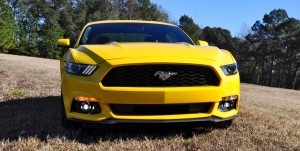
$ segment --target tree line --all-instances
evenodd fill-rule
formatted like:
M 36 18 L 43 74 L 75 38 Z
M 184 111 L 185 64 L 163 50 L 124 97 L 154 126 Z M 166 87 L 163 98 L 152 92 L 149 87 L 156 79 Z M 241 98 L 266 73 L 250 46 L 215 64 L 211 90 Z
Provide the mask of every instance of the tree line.
M 294 18 L 290 18 L 285 10 L 281 9 L 275 9 L 269 13 L 264 15 L 261 21 L 260 20 L 256 21 L 250 29 L 244 32 L 244 34 L 239 37 L 232 37 L 227 29 L 205 27 L 202 32 L 201 38 L 208 41 L 211 45 L 215 45 L 221 48 L 227 49 L 231 51 L 237 60 L 242 82 L 250 83 L 269 86 L 293 89 L 300 89 L 300 21 Z
M 0 25 L 0 39 L 2 39 L 0 45 L 0 52 L 17 54 L 35 56 L 49 58 L 59 58 L 62 53 L 61 49 L 56 47 L 57 39 L 64 37 L 69 37 L 73 43 L 75 41 L 81 29 L 86 23 L 99 20 L 130 19 L 155 20 L 167 22 L 168 20 L 168 14 L 161 8 L 157 5 L 150 2 L 150 0 L 37 0 L 0 0 L 0 6 L 1 10 L 0 17 L 1 18 Z
M 256 21 L 250 29 L 246 29 L 237 37 L 233 37 L 229 30 L 217 27 L 208 27 L 201 28 L 195 23 L 191 17 L 184 15 L 177 21 L 170 20 L 167 12 L 160 6 L 151 2 L 150 0 L 42 0 L 38 1 L 34 0 L 0 0 L 0 52 L 49 58 L 60 58 L 65 50 L 56 46 L 57 39 L 65 37 L 70 38 L 73 44 L 82 28 L 86 23 L 93 21 L 102 20 L 128 19 L 131 20 L 150 20 L 168 22 L 176 24 L 181 28 L 195 41 L 199 39 L 207 41 L 210 45 L 217 46 L 222 49 L 226 49 L 231 51 L 237 60 L 242 82 L 250 83 L 269 86 L 296 89 L 300 89 L 300 20 L 289 17 L 287 12 L 282 9 L 276 9 L 263 16 L 262 20 Z

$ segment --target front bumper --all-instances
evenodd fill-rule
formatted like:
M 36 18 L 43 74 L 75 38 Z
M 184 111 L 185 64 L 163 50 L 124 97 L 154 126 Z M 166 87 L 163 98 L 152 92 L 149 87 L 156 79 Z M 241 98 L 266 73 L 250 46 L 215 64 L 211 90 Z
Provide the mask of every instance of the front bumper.
M 66 113 L 68 119 L 74 119 L 82 121 L 105 123 L 115 123 L 134 122 L 132 123 L 141 122 L 153 122 L 157 123 L 174 122 L 182 122 L 209 121 L 216 122 L 220 120 L 228 120 L 237 115 L 240 98 L 240 88 L 239 75 L 225 76 L 219 65 L 214 63 L 213 61 L 206 60 L 192 59 L 182 60 L 180 59 L 171 61 L 175 64 L 196 64 L 210 66 L 215 70 L 221 80 L 220 86 L 179 87 L 104 87 L 100 81 L 109 70 L 114 67 L 119 65 L 134 64 L 143 64 L 145 60 L 141 59 L 115 59 L 117 60 L 112 60 L 102 63 L 99 68 L 92 76 L 88 77 L 77 76 L 66 74 L 64 70 L 61 70 L 62 76 L 62 89 L 64 102 Z M 180 114 L 172 115 L 117 115 L 111 111 L 109 104 L 165 104 L 208 103 L 206 102 L 214 103 L 207 113 Z M 71 112 L 71 104 L 75 96 L 84 96 L 97 98 L 99 102 L 102 112 L 98 114 L 86 114 L 74 112 Z M 218 110 L 219 103 L 222 99 L 222 97 L 230 96 L 234 95 L 238 96 L 237 108 L 227 112 L 222 112 Z M 163 63 L 160 58 L 156 58 L 159 63 Z M 152 60 L 152 63 L 157 63 Z
M 211 117 L 195 119 L 188 119 L 170 120 L 133 120 L 115 119 L 107 119 L 102 121 L 96 122 L 87 121 L 75 119 L 68 119 L 71 121 L 82 123 L 99 124 L 107 125 L 120 124 L 158 124 L 181 123 L 186 123 L 203 122 L 220 122 L 232 120 L 236 118 L 238 116 L 233 116 L 231 117 L 222 119 L 222 118 L 215 117 Z

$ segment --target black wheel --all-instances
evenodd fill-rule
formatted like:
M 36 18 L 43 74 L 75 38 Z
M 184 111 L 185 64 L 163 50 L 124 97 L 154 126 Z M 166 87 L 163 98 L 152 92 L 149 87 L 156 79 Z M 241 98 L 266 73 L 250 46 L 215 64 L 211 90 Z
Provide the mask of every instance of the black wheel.
M 62 94 L 61 93 L 61 102 L 60 100 L 61 108 L 61 125 L 66 128 L 73 128 L 78 126 L 78 124 L 74 122 L 67 119 L 65 110 L 63 98 Z

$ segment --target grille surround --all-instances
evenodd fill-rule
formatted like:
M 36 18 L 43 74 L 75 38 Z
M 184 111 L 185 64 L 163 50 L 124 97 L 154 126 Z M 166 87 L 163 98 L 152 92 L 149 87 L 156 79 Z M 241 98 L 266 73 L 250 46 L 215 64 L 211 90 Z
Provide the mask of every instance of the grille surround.
M 220 80 L 218 76 L 215 71 L 211 68 L 206 66 L 190 65 L 179 65 L 159 64 L 151 65 L 138 65 L 120 66 L 112 68 L 104 77 L 101 81 L 102 85 L 106 87 L 176 87 L 199 86 L 220 86 Z M 157 71 L 176 72 L 176 75 L 171 75 L 167 80 L 161 80 L 158 75 L 154 76 Z

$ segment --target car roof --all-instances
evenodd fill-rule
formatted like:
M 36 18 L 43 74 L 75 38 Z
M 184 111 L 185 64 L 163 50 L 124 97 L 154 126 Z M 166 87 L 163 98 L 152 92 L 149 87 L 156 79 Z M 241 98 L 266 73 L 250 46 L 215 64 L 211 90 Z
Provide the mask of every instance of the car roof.
M 151 21 L 137 20 L 105 20 L 101 21 L 89 22 L 86 26 L 95 24 L 99 24 L 112 23 L 138 23 L 153 24 L 158 24 L 171 26 L 175 26 L 177 27 L 176 25 L 168 23 L 155 21 Z

